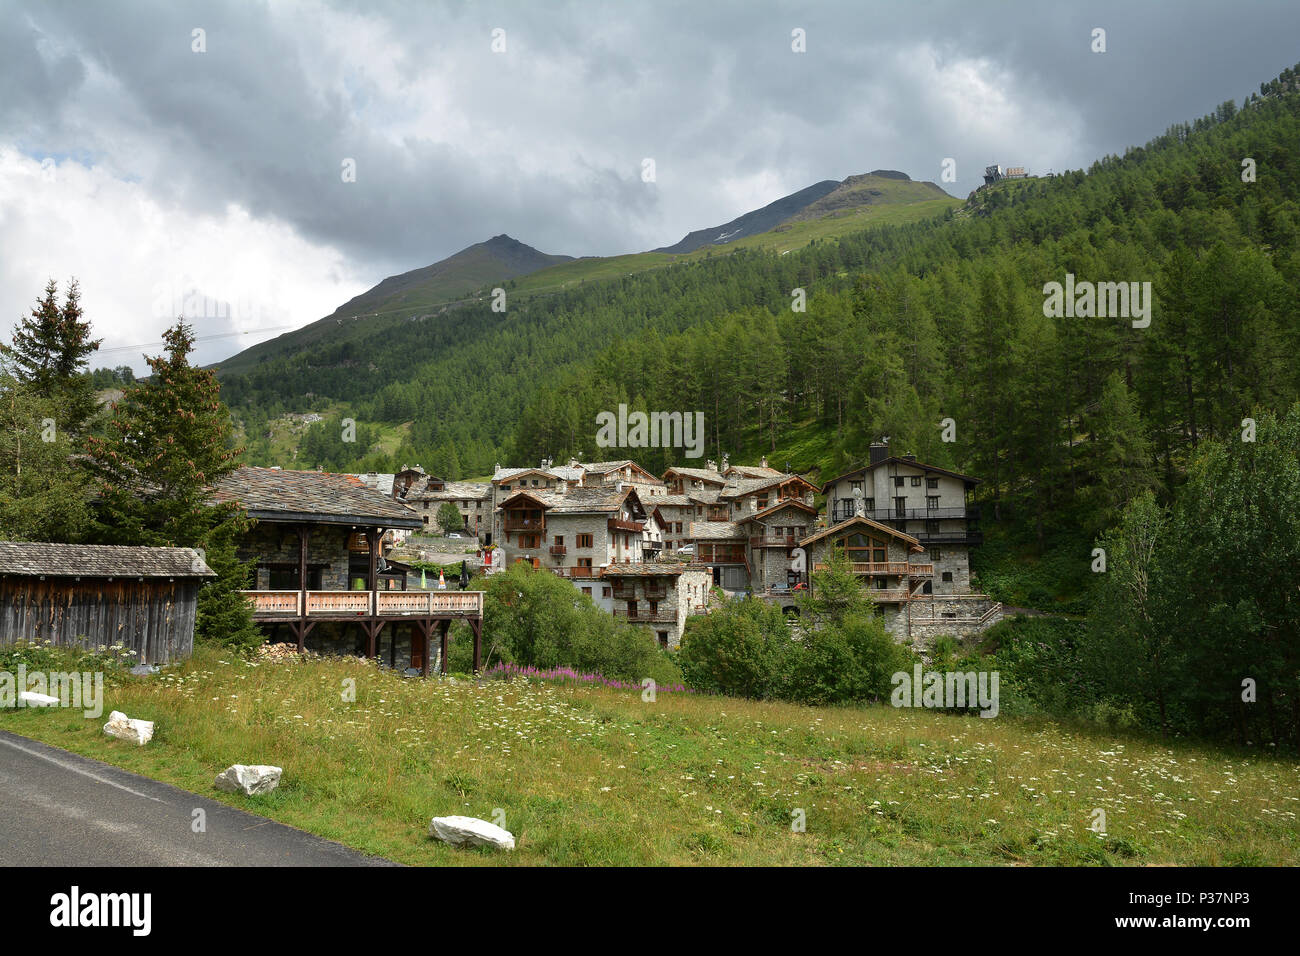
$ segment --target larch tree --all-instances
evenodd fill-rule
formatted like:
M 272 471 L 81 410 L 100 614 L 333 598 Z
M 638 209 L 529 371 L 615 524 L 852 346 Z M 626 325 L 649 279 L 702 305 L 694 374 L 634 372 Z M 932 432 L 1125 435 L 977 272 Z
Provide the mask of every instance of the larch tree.
M 201 548 L 218 578 L 205 584 L 199 594 L 196 638 L 246 645 L 260 640 L 247 604 L 237 592 L 248 584 L 248 567 L 236 559 L 237 536 L 248 527 L 248 518 L 235 503 L 213 503 L 213 484 L 239 466 L 240 449 L 235 448 L 230 414 L 220 398 L 220 387 L 213 373 L 189 363 L 194 339 L 190 327 L 180 320 L 164 333 L 165 354 L 148 359 L 151 377 L 129 388 L 112 409 L 106 437 L 87 437 L 88 469 L 97 484 L 96 537 L 106 543 Z

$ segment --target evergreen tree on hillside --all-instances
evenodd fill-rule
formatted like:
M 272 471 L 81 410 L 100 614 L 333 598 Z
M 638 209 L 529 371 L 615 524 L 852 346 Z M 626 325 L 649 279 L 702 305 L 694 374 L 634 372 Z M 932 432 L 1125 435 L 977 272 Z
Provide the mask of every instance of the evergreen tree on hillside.
M 91 323 L 83 318 L 78 283 L 74 278 L 69 284 L 63 304 L 59 306 L 57 282 L 49 280 L 44 296 L 16 328 L 10 345 L 0 344 L 0 356 L 16 380 L 30 390 L 36 397 L 53 402 L 57 426 L 76 434 L 82 431 L 96 411 L 94 388 L 89 376 L 84 374 L 89 356 L 97 350 L 102 340 L 91 339 Z
M 95 518 L 95 536 L 103 543 L 202 548 L 218 577 L 201 588 L 195 637 L 247 645 L 260 640 L 247 604 L 235 591 L 247 586 L 248 568 L 235 559 L 236 537 L 250 525 L 246 516 L 235 504 L 211 504 L 213 483 L 238 468 L 240 450 L 233 447 L 233 428 L 213 373 L 188 362 L 194 341 L 190 327 L 180 320 L 164 333 L 166 354 L 148 359 L 150 378 L 130 387 L 113 407 L 106 436 L 87 438 L 88 467 L 99 493 Z
M 69 465 L 73 447 L 67 432 L 57 427 L 57 407 L 53 400 L 36 395 L 31 389 L 8 375 L 0 376 L 0 540 L 69 542 L 77 540 L 85 532 L 88 521 L 83 482 L 79 473 Z

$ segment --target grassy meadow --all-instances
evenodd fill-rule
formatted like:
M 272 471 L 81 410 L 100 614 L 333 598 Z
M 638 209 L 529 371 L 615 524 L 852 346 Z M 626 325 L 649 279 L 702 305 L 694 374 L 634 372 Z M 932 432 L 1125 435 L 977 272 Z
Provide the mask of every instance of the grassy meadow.
M 249 661 L 205 647 L 191 661 L 150 678 L 112 677 L 107 684 L 104 716 L 91 721 L 75 710 L 11 710 L 0 713 L 0 727 L 155 778 L 402 863 L 418 865 L 1294 865 L 1300 862 L 1300 765 L 1292 760 L 1071 730 L 1049 723 L 872 707 L 821 708 L 662 692 L 652 704 L 634 692 L 518 680 L 408 679 L 354 658 Z M 518 843 L 517 853 L 451 849 L 426 836 L 430 816 L 462 814 L 491 819 L 498 808 Z M 216 773 L 235 762 L 283 766 L 281 788 L 264 798 L 222 794 L 211 788 Z M 100 728 L 113 708 L 157 723 L 154 741 L 140 748 L 105 736 Z M 1098 809 L 1105 811 L 1105 834 L 1090 829 Z

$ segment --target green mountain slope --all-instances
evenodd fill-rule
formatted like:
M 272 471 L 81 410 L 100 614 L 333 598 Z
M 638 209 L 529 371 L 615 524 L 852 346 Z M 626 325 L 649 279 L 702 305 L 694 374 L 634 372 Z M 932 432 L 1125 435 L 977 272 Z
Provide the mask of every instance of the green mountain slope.
M 338 337 L 338 329 L 346 323 L 396 311 L 413 312 L 462 299 L 497 283 L 571 260 L 571 256 L 545 254 L 504 234 L 471 246 L 437 263 L 385 279 L 373 288 L 343 304 L 331 315 L 310 325 L 254 346 L 218 364 L 217 369 L 222 376 L 246 372 L 261 360 Z

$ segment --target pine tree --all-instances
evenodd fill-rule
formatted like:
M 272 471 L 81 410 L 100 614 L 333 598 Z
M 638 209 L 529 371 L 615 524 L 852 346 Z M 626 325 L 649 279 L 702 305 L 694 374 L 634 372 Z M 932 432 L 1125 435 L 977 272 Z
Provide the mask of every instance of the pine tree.
M 9 375 L 0 378 L 0 540 L 74 542 L 85 531 L 88 520 L 83 484 L 77 471 L 69 466 L 72 445 L 67 433 L 57 428 L 55 402 L 38 396 Z
M 87 438 L 88 468 L 98 487 L 96 536 L 106 543 L 204 548 L 209 566 L 219 575 L 200 590 L 196 637 L 244 645 L 260 640 L 248 606 L 236 592 L 247 585 L 248 567 L 235 560 L 235 539 L 250 526 L 246 517 L 236 505 L 211 503 L 213 483 L 237 468 L 240 449 L 233 448 L 233 429 L 214 374 L 188 362 L 194 339 L 190 327 L 180 320 L 164 334 L 166 354 L 148 359 L 152 376 L 128 389 L 113 407 L 107 436 Z
M 0 344 L 0 354 L 15 378 L 38 397 L 55 403 L 58 427 L 79 434 L 96 411 L 93 385 L 86 371 L 88 357 L 97 350 L 102 340 L 92 339 L 90 322 L 83 320 L 78 282 L 70 281 L 62 307 L 57 302 L 58 285 L 53 279 L 47 283 L 44 296 L 28 317 L 21 320 L 14 333 L 11 346 Z

